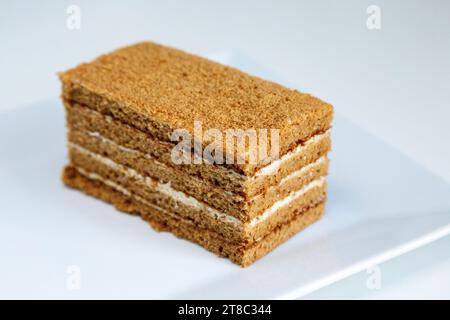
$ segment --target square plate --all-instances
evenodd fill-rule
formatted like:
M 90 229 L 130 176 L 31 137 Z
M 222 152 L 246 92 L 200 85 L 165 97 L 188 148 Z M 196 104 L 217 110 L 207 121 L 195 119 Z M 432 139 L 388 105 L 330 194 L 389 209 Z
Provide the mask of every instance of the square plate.
M 113 207 L 79 192 L 65 188 L 60 179 L 61 170 L 66 163 L 64 116 L 61 102 L 55 99 L 0 115 L 0 195 L 0 250 L 2 257 L 0 268 L 0 298 L 255 298 L 296 298 L 375 264 L 396 256 L 450 233 L 450 187 L 442 180 L 429 173 L 413 161 L 337 114 L 332 131 L 333 145 L 329 182 L 329 198 L 324 218 L 297 235 L 249 268 L 243 269 L 224 259 L 219 258 L 198 246 L 165 233 L 157 233 L 140 219 L 117 212 Z M 214 57 L 225 63 L 278 82 L 282 82 L 249 59 L 237 54 L 225 53 Z

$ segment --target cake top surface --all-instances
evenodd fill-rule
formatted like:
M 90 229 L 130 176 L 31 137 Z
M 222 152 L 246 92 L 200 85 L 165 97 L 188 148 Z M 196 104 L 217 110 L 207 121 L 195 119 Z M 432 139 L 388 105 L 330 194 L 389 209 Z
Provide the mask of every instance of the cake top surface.
M 282 129 L 290 126 L 301 125 L 307 120 L 309 114 L 316 112 L 330 112 L 331 106 L 317 98 L 247 74 L 236 69 L 175 49 L 148 42 L 142 42 L 101 56 L 92 62 L 82 64 L 60 75 L 62 80 L 80 84 L 87 89 L 117 102 L 122 103 L 140 114 L 166 123 L 175 128 L 192 128 L 194 120 L 202 122 L 204 128 L 216 128 L 220 130 L 231 128 L 273 128 Z

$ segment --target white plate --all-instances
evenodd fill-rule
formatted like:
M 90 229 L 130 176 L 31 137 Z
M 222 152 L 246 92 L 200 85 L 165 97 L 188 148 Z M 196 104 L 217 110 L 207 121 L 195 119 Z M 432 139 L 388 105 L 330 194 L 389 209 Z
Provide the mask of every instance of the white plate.
M 178 239 L 167 233 L 157 233 L 140 219 L 119 213 L 111 206 L 63 186 L 60 180 L 61 169 L 66 162 L 64 116 L 61 104 L 57 99 L 0 115 L 0 253 L 0 298 L 270 298 L 295 298 L 354 273 L 415 248 L 450 233 L 450 187 L 409 159 L 337 114 L 333 130 L 333 147 L 327 211 L 323 219 L 299 234 L 247 269 L 243 269 L 189 242 Z M 268 78 L 274 78 L 249 60 L 237 55 L 223 55 L 220 60 Z

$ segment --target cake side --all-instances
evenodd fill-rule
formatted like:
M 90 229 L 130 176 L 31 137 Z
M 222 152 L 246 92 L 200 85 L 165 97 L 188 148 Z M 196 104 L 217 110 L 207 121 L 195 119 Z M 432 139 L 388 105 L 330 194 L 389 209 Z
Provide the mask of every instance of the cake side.
M 294 171 L 317 160 L 331 150 L 331 139 L 328 131 L 321 135 L 317 135 L 303 143 L 298 145 L 292 150 L 281 157 L 280 161 L 274 161 L 269 165 L 261 168 L 250 176 L 239 174 L 230 167 L 213 163 L 205 163 L 205 165 L 191 164 L 174 164 L 171 153 L 176 144 L 172 142 L 162 141 L 138 129 L 75 103 L 64 102 L 67 116 L 67 124 L 70 131 L 69 140 L 82 145 L 89 139 L 116 145 L 123 150 L 127 149 L 131 153 L 140 153 L 142 157 L 151 158 L 170 167 L 185 171 L 191 175 L 199 177 L 215 184 L 227 191 L 233 192 L 245 197 L 249 197 L 259 194 L 268 187 L 278 183 L 283 178 Z M 82 137 L 89 136 L 89 138 Z
M 281 197 L 300 188 L 315 179 L 327 174 L 328 162 L 325 157 L 330 147 L 330 138 L 328 133 L 309 140 L 304 145 L 300 145 L 292 152 L 285 155 L 279 160 L 264 167 L 252 177 L 242 176 L 217 164 L 189 165 L 176 165 L 171 161 L 170 152 L 174 145 L 154 139 L 131 127 L 120 124 L 116 121 L 106 117 L 94 115 L 89 111 L 87 114 L 74 110 L 86 108 L 78 108 L 66 103 L 68 125 L 69 129 L 68 139 L 70 143 L 70 155 L 74 154 L 74 149 L 83 149 L 83 153 L 90 153 L 98 157 L 106 157 L 109 163 L 114 162 L 114 166 L 120 166 L 130 167 L 143 177 L 168 182 L 177 191 L 196 198 L 220 211 L 246 221 L 257 216 Z M 90 160 L 81 162 L 82 156 L 69 158 L 75 164 L 81 166 L 85 163 L 91 164 Z M 310 166 L 313 173 L 303 171 Z M 303 178 L 305 172 L 308 178 Z

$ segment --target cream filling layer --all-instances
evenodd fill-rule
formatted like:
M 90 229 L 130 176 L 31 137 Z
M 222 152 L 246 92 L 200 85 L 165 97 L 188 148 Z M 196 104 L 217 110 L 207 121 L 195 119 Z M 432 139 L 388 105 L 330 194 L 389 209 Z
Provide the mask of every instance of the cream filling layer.
M 299 190 L 291 193 L 286 197 L 276 202 L 259 216 L 254 218 L 248 222 L 244 223 L 235 217 L 225 213 L 220 212 L 206 204 L 199 201 L 193 197 L 186 194 L 171 187 L 170 183 L 162 183 L 152 178 L 143 176 L 135 170 L 124 166 L 115 162 L 110 159 L 95 153 L 69 141 L 69 147 L 74 149 L 81 153 L 89 156 L 114 170 L 121 172 L 127 176 L 142 182 L 149 187 L 154 189 L 170 197 L 179 202 L 197 209 L 203 210 L 214 218 L 234 225 L 246 225 L 253 227 L 270 217 L 280 208 L 287 205 L 297 198 L 314 188 L 323 186 L 326 178 L 322 177 L 313 181 Z M 113 186 L 114 182 L 104 179 L 106 184 L 127 195 L 132 195 L 129 191 L 121 186 L 117 188 Z M 96 177 L 103 179 L 101 176 Z
M 310 190 L 314 189 L 314 188 L 323 186 L 325 182 L 325 178 L 323 176 L 311 182 L 299 190 L 291 193 L 286 197 L 274 203 L 271 207 L 266 210 L 260 215 L 252 219 L 249 223 L 250 226 L 255 226 L 259 223 L 265 220 L 275 213 L 276 211 L 285 206 L 286 206 L 294 200 L 298 198 L 303 195 Z
M 324 139 L 330 136 L 330 130 L 326 130 L 324 133 L 315 135 L 303 143 L 299 145 L 292 150 L 276 160 L 258 170 L 252 178 L 256 178 L 260 176 L 266 175 L 270 175 L 276 173 L 283 164 L 287 161 L 299 154 L 303 152 L 306 147 L 319 142 Z
M 81 174 L 86 177 L 90 179 L 99 181 L 119 192 L 127 196 L 132 196 L 138 201 L 159 211 L 161 211 L 165 214 L 172 216 L 176 218 L 180 218 L 178 216 L 160 207 L 155 205 L 141 197 L 137 195 L 131 193 L 130 191 L 113 181 L 105 178 L 95 173 L 89 172 L 79 167 L 74 168 Z M 183 219 L 188 223 L 193 224 L 191 220 Z
M 278 185 L 269 187 L 269 189 L 271 189 L 279 186 L 294 178 L 299 177 L 304 175 L 309 171 L 319 167 L 321 165 L 327 160 L 326 156 L 322 156 L 314 162 L 307 165 L 291 173 L 285 177 L 281 179 Z M 263 196 L 264 194 L 261 193 L 253 197 L 252 200 Z

